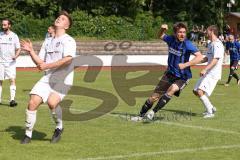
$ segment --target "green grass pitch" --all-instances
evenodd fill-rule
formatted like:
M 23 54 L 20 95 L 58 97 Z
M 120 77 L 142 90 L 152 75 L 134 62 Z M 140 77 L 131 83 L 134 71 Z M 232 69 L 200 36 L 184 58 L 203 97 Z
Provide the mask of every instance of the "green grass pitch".
M 32 143 L 23 146 L 19 143 L 24 134 L 25 111 L 29 97 L 28 94 L 36 81 L 41 77 L 41 73 L 28 71 L 17 71 L 17 97 L 18 105 L 15 109 L 7 107 L 9 96 L 9 84 L 6 80 L 3 85 L 3 103 L 0 107 L 0 160 L 6 160 L 10 159 L 17 160 L 33 160 L 37 159 L 41 160 L 45 159 L 54 160 L 100 160 L 105 159 L 148 160 L 211 160 L 215 159 L 228 160 L 237 160 L 240 156 L 240 100 L 239 102 L 240 88 L 236 84 L 236 80 L 233 79 L 229 87 L 223 85 L 227 78 L 228 74 L 228 69 L 224 69 L 223 74 L 223 78 L 218 84 L 210 98 L 212 102 L 217 108 L 217 113 L 213 119 L 203 119 L 201 114 L 203 111 L 203 106 L 199 100 L 192 94 L 192 89 L 198 78 L 199 69 L 193 69 L 193 78 L 190 83 L 184 90 L 179 98 L 174 97 L 166 107 L 157 115 L 157 119 L 151 123 L 145 122 L 135 123 L 127 120 L 130 116 L 138 113 L 140 107 L 147 97 L 140 97 L 136 98 L 136 105 L 130 106 L 122 100 L 113 85 L 110 71 L 104 70 L 101 71 L 95 82 L 90 83 L 82 81 L 85 71 L 76 71 L 73 85 L 77 86 L 100 90 L 114 95 L 118 100 L 117 107 L 110 112 L 103 115 L 103 116 L 86 121 L 64 121 L 64 131 L 61 141 L 57 144 L 49 144 L 55 126 L 51 118 L 47 105 L 40 106 L 37 115 L 37 122 L 34 128 Z M 79 114 L 93 109 L 103 101 L 89 96 L 77 95 L 72 94 L 65 98 L 73 101 L 70 110 L 72 114 Z M 153 89 L 155 84 L 136 87 L 132 90 L 146 90 Z M 128 78 L 135 78 L 145 73 L 145 71 L 132 73 L 127 74 Z M 157 75 L 163 72 L 155 71 Z M 111 99 L 107 102 L 112 103 Z

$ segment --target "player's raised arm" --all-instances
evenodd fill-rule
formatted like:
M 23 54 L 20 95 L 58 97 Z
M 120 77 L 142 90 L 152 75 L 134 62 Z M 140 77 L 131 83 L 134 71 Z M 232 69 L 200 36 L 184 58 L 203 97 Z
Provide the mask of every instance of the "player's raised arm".
M 163 40 L 163 38 L 165 34 L 168 29 L 168 25 L 167 24 L 163 24 L 162 26 L 161 24 L 161 27 L 158 33 L 158 37 Z
M 21 40 L 20 45 L 21 43 L 21 49 L 27 51 L 31 57 L 34 62 L 37 66 L 43 63 L 44 63 L 44 61 L 40 59 L 40 58 L 35 52 L 32 45 L 32 43 L 29 39 L 27 40 Z

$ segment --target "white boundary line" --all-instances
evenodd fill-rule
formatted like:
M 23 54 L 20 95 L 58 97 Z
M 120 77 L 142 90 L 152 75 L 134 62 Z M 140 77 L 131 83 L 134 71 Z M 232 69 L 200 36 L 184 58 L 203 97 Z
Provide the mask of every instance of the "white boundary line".
M 194 148 L 180 149 L 174 150 L 170 150 L 154 152 L 137 153 L 125 155 L 119 155 L 104 157 L 99 157 L 85 158 L 81 158 L 77 160 L 108 160 L 121 159 L 126 158 L 124 159 L 130 158 L 146 156 L 157 156 L 165 154 L 173 154 L 189 152 L 206 151 L 220 149 L 227 149 L 240 148 L 240 145 L 238 144 L 234 145 L 230 145 L 216 146 L 208 147 Z

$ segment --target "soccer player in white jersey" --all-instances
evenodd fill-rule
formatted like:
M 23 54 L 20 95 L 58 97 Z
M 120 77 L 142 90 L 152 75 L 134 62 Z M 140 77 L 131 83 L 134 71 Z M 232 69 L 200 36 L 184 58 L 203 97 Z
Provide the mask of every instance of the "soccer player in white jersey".
M 69 69 L 71 63 L 76 53 L 76 43 L 74 39 L 67 34 L 66 35 L 66 30 L 70 28 L 72 22 L 71 18 L 67 12 L 61 11 L 59 15 L 54 24 L 55 26 L 55 36 L 50 40 L 45 40 L 38 56 L 33 49 L 32 44 L 29 40 L 27 41 L 21 41 L 21 45 L 22 49 L 28 52 L 33 60 L 37 66 L 41 71 L 45 71 L 45 75 L 37 82 L 33 88 L 30 93 L 30 98 L 26 112 L 26 130 L 25 135 L 21 142 L 23 144 L 29 143 L 31 140 L 33 128 L 36 121 L 37 110 L 40 105 L 41 104 L 46 102 L 51 110 L 53 118 L 56 123 L 56 127 L 50 143 L 55 143 L 59 141 L 61 137 L 63 131 L 62 116 L 62 110 L 59 104 L 67 93 L 68 89 L 64 91 L 59 92 L 50 87 L 51 82 L 49 78 L 53 75 L 56 70 L 64 70 Z M 71 86 L 73 82 L 73 71 L 68 74 L 64 80 L 64 84 Z M 55 82 L 58 83 L 63 83 L 61 82 Z
M 199 97 L 203 104 L 206 110 L 204 113 L 204 118 L 210 118 L 214 117 L 214 113 L 216 109 L 212 104 L 209 99 L 209 98 L 213 91 L 217 83 L 221 78 L 222 72 L 222 66 L 224 55 L 224 47 L 222 43 L 218 38 L 218 28 L 214 25 L 207 27 L 207 35 L 210 41 L 211 41 L 208 47 L 207 55 L 204 58 L 202 62 L 207 62 L 207 65 L 200 73 L 201 78 L 199 80 L 196 84 L 193 91 L 195 95 Z
M 12 33 L 11 28 L 12 22 L 8 19 L 3 19 L 2 22 L 2 32 L 0 32 L 0 104 L 2 100 L 2 86 L 3 80 L 9 79 L 10 81 L 10 107 L 12 107 L 17 106 L 17 102 L 15 101 L 16 87 L 15 78 L 16 80 L 16 60 L 20 53 L 20 44 L 18 36 L 13 31 Z

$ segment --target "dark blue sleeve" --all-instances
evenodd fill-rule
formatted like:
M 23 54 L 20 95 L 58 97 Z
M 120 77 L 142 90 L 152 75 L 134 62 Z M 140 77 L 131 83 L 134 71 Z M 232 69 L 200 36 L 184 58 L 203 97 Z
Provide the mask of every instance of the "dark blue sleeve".
M 239 42 L 235 42 L 235 44 L 238 50 L 238 54 L 240 50 L 240 43 Z
M 174 37 L 173 36 L 165 35 L 164 34 L 163 41 L 164 41 L 169 45 L 174 39 Z
M 187 53 L 192 54 L 194 54 L 199 51 L 197 47 L 190 41 L 186 41 L 186 49 Z
M 229 43 L 227 41 L 226 46 L 226 50 L 229 50 Z

